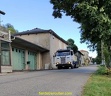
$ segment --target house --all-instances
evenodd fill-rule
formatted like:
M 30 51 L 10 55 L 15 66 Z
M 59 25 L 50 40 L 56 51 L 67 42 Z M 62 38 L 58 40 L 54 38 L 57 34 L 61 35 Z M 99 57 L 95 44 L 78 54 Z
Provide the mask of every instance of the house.
M 81 59 L 82 66 L 83 65 L 88 65 L 90 61 L 89 54 L 89 52 L 85 50 L 80 50 L 80 51 L 83 55 Z
M 28 66 L 24 69 L 28 69 L 31 70 L 31 65 L 33 66 L 32 70 L 41 69 L 52 69 L 57 67 L 55 66 L 57 65 L 53 64 L 53 56 L 55 52 L 59 49 L 66 49 L 68 44 L 66 41 L 56 34 L 53 30 L 49 29 L 50 30 L 45 30 L 37 28 L 34 29 L 25 31 L 15 34 L 14 35 L 15 39 L 16 40 L 12 41 L 12 60 L 13 58 L 12 63 L 14 67 L 15 65 L 14 69 L 17 70 L 19 70 L 15 68 L 18 68 L 18 64 L 21 64 L 21 62 L 17 64 L 16 63 L 17 58 L 20 56 L 23 56 L 20 59 L 20 60 L 24 58 L 25 58 L 25 59 L 21 61 L 25 64 L 23 65 L 27 65 Z M 20 50 L 20 53 L 22 50 L 22 54 L 19 54 L 19 51 L 16 50 Z M 34 67 L 34 66 L 39 66 L 35 68 Z M 37 47 L 38 45 L 39 47 L 39 48 Z M 35 60 L 32 59 L 35 58 Z M 18 53 L 15 52 L 17 51 Z M 23 66 L 22 68 L 24 68 Z

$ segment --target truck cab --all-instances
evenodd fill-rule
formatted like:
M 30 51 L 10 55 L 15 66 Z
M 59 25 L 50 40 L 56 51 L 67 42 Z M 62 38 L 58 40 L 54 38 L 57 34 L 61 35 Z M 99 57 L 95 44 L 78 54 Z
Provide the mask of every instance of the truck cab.
M 57 68 L 60 69 L 64 68 L 68 69 L 70 66 L 72 70 L 73 68 L 76 67 L 77 67 L 77 63 L 78 62 L 74 61 L 74 55 L 75 57 L 73 50 L 69 49 L 62 49 L 57 51 L 56 52 L 54 58 L 55 63 Z

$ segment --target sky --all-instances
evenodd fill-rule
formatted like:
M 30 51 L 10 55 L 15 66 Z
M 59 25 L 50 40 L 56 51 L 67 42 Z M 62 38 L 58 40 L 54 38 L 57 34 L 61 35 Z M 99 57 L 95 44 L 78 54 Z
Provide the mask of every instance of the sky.
M 68 40 L 70 38 L 74 40 L 76 45 L 77 45 L 79 50 L 85 50 L 89 52 L 89 56 L 90 56 L 94 58 L 96 57 L 96 52 L 92 52 L 88 49 L 86 44 L 84 43 L 81 44 L 80 41 L 80 28 L 79 30 L 80 25 L 72 20 L 71 17 L 67 16 L 64 15 L 60 20 L 60 18 L 56 18 L 56 20 L 52 15 L 53 10 L 53 6 L 54 5 L 50 4 L 50 0 L 0 0 L 0 10 L 4 11 L 7 14 L 0 16 L 1 21 L 0 19 L 2 25 L 5 24 L 9 23 L 13 25 L 15 29 L 16 29 L 20 32 L 33 29 L 36 28 L 44 29 L 48 30 L 51 29 L 61 37 L 65 40 Z

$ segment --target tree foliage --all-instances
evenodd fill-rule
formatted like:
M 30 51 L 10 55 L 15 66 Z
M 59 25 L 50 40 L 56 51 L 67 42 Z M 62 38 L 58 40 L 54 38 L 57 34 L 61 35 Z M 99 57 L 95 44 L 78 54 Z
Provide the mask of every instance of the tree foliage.
M 68 48 L 69 46 L 74 52 L 75 54 L 78 50 L 78 47 L 74 44 L 74 40 L 70 38 L 70 39 L 67 40 L 68 44 Z
M 97 43 L 101 40 L 105 41 L 109 41 L 109 40 L 111 36 L 111 6 L 110 8 L 111 4 L 111 0 L 50 0 L 50 1 L 53 5 L 53 16 L 56 18 L 61 18 L 63 13 L 67 14 L 65 15 L 67 16 L 71 16 L 72 19 L 77 22 L 81 24 L 80 28 L 81 32 L 81 43 L 85 42 L 89 45 L 87 46 L 90 47 L 94 50 L 97 45 Z
M 4 26 L 2 26 L 8 30 L 10 30 L 11 34 L 19 33 L 17 32 L 19 31 L 15 29 L 14 26 L 9 23 L 5 24 Z

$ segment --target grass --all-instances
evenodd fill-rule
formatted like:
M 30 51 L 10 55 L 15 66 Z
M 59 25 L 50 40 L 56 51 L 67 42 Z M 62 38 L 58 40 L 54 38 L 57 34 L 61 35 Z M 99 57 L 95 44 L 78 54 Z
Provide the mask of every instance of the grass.
M 98 70 L 90 77 L 87 83 L 84 87 L 84 89 L 82 95 L 83 96 L 111 96 L 111 74 L 107 75 L 106 74 L 107 71 L 106 70 L 104 66 L 100 66 Z

